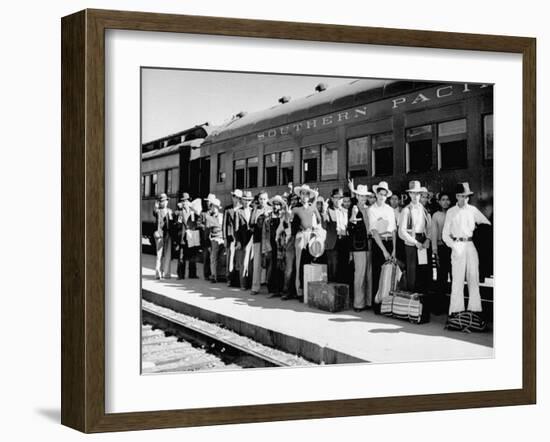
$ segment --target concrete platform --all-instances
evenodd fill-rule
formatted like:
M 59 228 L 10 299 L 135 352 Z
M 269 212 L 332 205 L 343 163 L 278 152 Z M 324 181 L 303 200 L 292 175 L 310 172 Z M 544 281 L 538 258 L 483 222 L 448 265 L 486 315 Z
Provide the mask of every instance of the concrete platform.
M 311 308 L 295 300 L 283 301 L 279 298 L 267 298 L 264 287 L 262 293 L 254 295 L 236 288 L 230 288 L 224 283 L 213 284 L 202 279 L 176 280 L 174 274 L 172 279 L 159 281 L 154 279 L 154 256 L 142 254 L 142 296 L 146 300 L 207 321 L 219 323 L 238 333 L 279 349 L 300 355 L 316 363 L 342 363 L 365 362 L 381 363 L 489 358 L 493 357 L 493 333 L 467 333 L 444 330 L 445 316 L 433 316 L 430 323 L 420 325 L 376 315 L 369 311 L 357 313 L 352 310 L 338 313 L 329 313 Z M 172 267 L 174 272 L 176 268 L 175 260 Z

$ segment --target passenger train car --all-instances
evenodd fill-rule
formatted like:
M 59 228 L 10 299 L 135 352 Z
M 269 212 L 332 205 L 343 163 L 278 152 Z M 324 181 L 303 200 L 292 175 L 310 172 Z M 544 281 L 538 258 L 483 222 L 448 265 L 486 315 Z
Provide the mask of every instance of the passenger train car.
M 257 192 L 265 189 L 271 196 L 288 191 L 288 183 L 306 183 L 328 197 L 332 189 L 338 187 L 346 189 L 348 177 L 356 183 L 370 186 L 382 180 L 387 181 L 394 192 L 405 192 L 410 180 L 419 180 L 434 194 L 443 191 L 453 192 L 456 182 L 468 181 L 474 193 L 472 200 L 492 221 L 493 200 L 493 86 L 488 84 L 456 83 L 437 83 L 360 79 L 332 88 L 319 83 L 309 96 L 293 100 L 283 96 L 274 107 L 251 113 L 241 112 L 222 125 L 215 127 L 205 123 L 142 145 L 142 235 L 150 239 L 154 228 L 152 210 L 155 199 L 164 191 L 170 198 L 170 207 L 174 208 L 181 193 L 188 192 L 192 198 L 204 198 L 211 191 L 225 204 L 230 204 L 230 191 L 235 188 Z
M 472 199 L 488 217 L 492 219 L 493 189 L 493 86 L 488 84 L 436 83 L 360 79 L 331 89 L 319 83 L 311 95 L 294 100 L 282 96 L 277 105 L 261 111 L 247 114 L 242 112 L 225 125 L 213 129 L 200 148 L 202 157 L 210 159 L 210 190 L 225 203 L 229 203 L 231 190 L 237 188 L 250 190 L 255 193 L 264 188 L 271 195 L 284 193 L 289 182 L 306 183 L 319 190 L 321 195 L 328 196 L 334 187 L 346 188 L 348 178 L 353 178 L 355 183 L 371 186 L 382 180 L 387 181 L 393 191 L 404 192 L 410 180 L 419 180 L 432 192 L 453 191 L 457 182 L 468 181 L 475 194 Z
M 142 238 L 149 239 L 150 245 L 154 244 L 153 238 L 154 224 L 153 209 L 155 201 L 161 193 L 166 193 L 169 198 L 169 207 L 174 209 L 182 192 L 188 192 L 193 195 L 202 195 L 208 193 L 210 174 L 208 157 L 199 157 L 200 147 L 208 135 L 210 128 L 209 124 L 202 124 L 142 145 L 141 182 L 141 208 Z

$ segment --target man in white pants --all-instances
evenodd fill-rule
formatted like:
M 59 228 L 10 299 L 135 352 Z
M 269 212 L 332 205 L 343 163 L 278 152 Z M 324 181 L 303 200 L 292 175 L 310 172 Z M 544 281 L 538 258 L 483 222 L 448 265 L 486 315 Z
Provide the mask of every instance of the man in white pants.
M 479 287 L 479 261 L 478 254 L 473 242 L 473 233 L 477 224 L 490 224 L 489 220 L 475 207 L 467 203 L 472 193 L 468 183 L 458 183 L 456 191 L 457 204 L 448 210 L 443 229 L 442 236 L 443 241 L 451 248 L 452 284 L 449 315 L 465 311 L 464 292 L 464 281 L 467 280 L 469 295 L 468 310 L 474 312 L 481 312 L 482 308 Z

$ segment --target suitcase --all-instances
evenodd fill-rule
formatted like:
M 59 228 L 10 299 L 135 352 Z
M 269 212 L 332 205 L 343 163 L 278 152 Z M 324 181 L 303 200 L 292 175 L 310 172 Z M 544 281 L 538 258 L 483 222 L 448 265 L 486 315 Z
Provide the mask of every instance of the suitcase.
M 481 313 L 479 313 L 468 311 L 464 311 L 449 316 L 445 327 L 450 330 L 455 330 L 467 332 L 475 331 L 476 332 L 484 332 L 487 328 L 487 321 L 482 317 Z
M 312 307 L 331 312 L 337 312 L 349 309 L 350 303 L 349 287 L 347 284 L 320 282 L 308 282 L 308 299 L 307 304 Z
M 422 294 L 396 290 L 389 293 L 391 295 L 383 299 L 381 307 L 381 313 L 393 317 L 400 319 L 407 320 L 412 323 L 419 324 L 429 322 L 430 318 L 430 314 L 429 309 L 425 307 L 426 297 Z
M 327 282 L 327 264 L 305 264 L 303 271 L 303 287 L 304 303 L 307 304 L 308 302 L 308 282 Z
M 381 270 L 379 282 L 379 287 L 375 297 L 375 302 L 379 304 L 382 303 L 385 298 L 389 297 L 391 291 L 395 291 L 403 273 L 400 268 L 397 264 L 391 262 L 387 262 L 382 266 Z

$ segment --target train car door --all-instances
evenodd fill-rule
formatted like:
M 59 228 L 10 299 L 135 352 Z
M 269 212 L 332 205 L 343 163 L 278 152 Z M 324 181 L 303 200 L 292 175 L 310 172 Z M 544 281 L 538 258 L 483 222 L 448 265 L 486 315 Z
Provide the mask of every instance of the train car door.
M 203 158 L 198 158 L 189 162 L 189 192 L 193 198 L 199 197 L 204 199 L 210 191 L 210 157 L 201 157 Z

